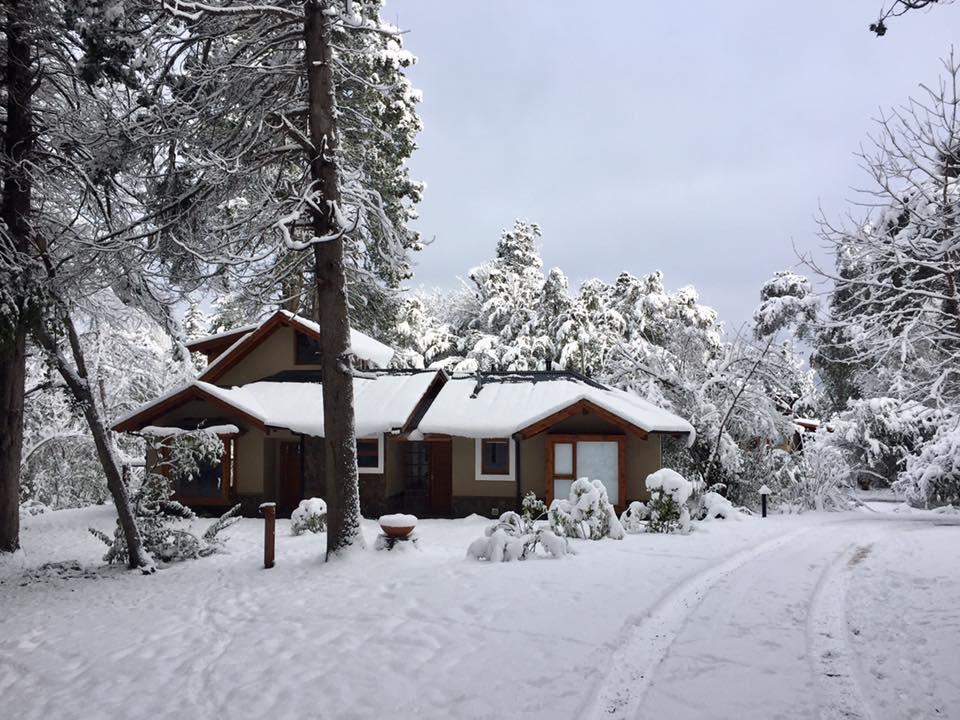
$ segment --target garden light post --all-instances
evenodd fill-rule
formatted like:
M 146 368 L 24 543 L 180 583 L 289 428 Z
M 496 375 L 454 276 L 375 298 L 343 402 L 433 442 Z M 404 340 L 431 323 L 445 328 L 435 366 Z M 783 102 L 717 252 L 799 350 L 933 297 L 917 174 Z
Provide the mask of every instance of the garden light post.
M 771 495 L 771 490 L 765 483 L 758 491 L 761 497 L 761 513 L 764 518 L 767 516 L 767 498 L 770 493 Z

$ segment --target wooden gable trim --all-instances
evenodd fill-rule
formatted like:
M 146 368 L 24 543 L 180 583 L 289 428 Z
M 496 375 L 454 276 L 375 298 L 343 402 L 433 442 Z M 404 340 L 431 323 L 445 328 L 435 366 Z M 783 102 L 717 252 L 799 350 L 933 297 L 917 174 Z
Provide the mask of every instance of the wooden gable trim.
M 266 430 L 264 423 L 255 417 L 214 395 L 195 386 L 190 386 L 133 416 L 114 425 L 112 429 L 117 432 L 133 432 L 139 430 L 151 421 L 185 403 L 194 400 L 206 401 L 218 409 L 241 420 L 246 423 L 261 430 Z
M 237 341 L 240 336 L 253 332 L 255 328 L 247 327 L 227 331 L 202 340 L 191 341 L 185 342 L 185 347 L 192 352 L 208 353 L 216 350 L 224 346 L 228 347 Z
M 281 326 L 288 326 L 293 327 L 294 323 L 281 310 L 277 312 L 253 331 L 236 347 L 229 354 L 220 356 L 222 359 L 214 365 L 203 372 L 198 379 L 202 381 L 214 383 L 235 366 L 265 339 Z M 300 330 L 319 340 L 319 334 L 304 326 L 298 326 L 294 329 Z
M 519 435 L 525 440 L 548 430 L 559 422 L 573 416 L 580 415 L 593 414 L 622 429 L 638 436 L 643 439 L 647 439 L 649 435 L 647 431 L 586 399 L 582 399 L 561 410 L 518 431 Z

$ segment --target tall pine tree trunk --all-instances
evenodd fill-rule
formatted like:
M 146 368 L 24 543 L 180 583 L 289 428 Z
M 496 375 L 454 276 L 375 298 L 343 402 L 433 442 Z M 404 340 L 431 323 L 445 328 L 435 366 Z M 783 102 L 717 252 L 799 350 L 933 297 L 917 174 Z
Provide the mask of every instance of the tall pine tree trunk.
M 349 347 L 350 331 L 345 283 L 342 235 L 314 244 L 317 314 L 321 337 L 325 457 L 328 515 L 327 558 L 362 542 L 354 422 L 353 381 Z M 334 210 L 340 201 L 339 180 L 336 159 L 337 136 L 336 101 L 332 62 L 332 18 L 325 11 L 332 8 L 331 0 L 308 0 L 305 4 L 305 59 L 309 93 L 309 119 L 310 139 L 314 149 L 310 161 L 311 180 L 319 197 L 311 219 L 313 234 L 318 238 L 334 237 L 341 230 Z
M 23 411 L 25 371 L 25 332 L 18 326 L 12 338 L 7 340 L 0 351 L 0 552 L 15 552 L 19 547 L 19 483 L 23 430 Z
M 6 62 L 6 81 L 7 99 L 3 149 L 6 176 L 3 183 L 2 218 L 6 237 L 0 239 L 0 261 L 12 271 L 3 282 L 19 282 L 21 288 L 25 286 L 24 274 L 14 280 L 17 268 L 24 265 L 23 258 L 29 247 L 32 184 L 26 165 L 33 148 L 32 94 L 34 90 L 31 53 L 25 24 L 20 16 L 22 9 L 18 1 L 5 2 Z M 23 431 L 26 321 L 23 316 L 27 309 L 27 299 L 21 295 L 4 312 L 9 313 L 8 322 L 0 335 L 0 552 L 13 552 L 19 548 L 19 486 Z M 16 285 L 6 290 L 16 296 L 19 292 Z
M 101 465 L 107 480 L 108 489 L 113 499 L 128 550 L 128 567 L 148 573 L 155 571 L 155 564 L 144 548 L 142 540 L 129 499 L 129 495 L 110 434 L 91 386 L 83 350 L 73 322 L 69 315 L 64 315 L 63 324 L 74 361 L 74 367 L 68 362 L 47 330 L 41 323 L 33 331 L 37 341 L 50 356 L 84 415 L 90 429 Z

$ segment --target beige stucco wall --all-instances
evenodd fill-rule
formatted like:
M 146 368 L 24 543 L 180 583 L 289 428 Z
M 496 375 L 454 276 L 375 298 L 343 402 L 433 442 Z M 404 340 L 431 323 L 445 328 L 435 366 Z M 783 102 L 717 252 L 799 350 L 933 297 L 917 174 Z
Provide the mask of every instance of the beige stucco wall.
M 626 444 L 627 494 L 627 502 L 638 500 L 646 502 L 649 498 L 649 494 L 644 486 L 647 475 L 660 469 L 662 460 L 661 451 L 661 433 L 651 433 L 646 440 L 634 435 L 628 435 Z
M 522 495 L 532 491 L 540 498 L 545 497 L 546 491 L 545 468 L 545 435 L 541 434 L 531 438 L 519 441 L 520 447 L 520 462 Z
M 492 497 L 515 498 L 516 494 L 516 484 L 512 481 L 489 481 L 476 479 L 476 471 L 475 438 L 453 437 L 452 442 L 452 451 L 453 495 L 463 497 Z
M 294 329 L 283 325 L 274 331 L 237 364 L 216 381 L 216 384 L 229 387 L 259 380 L 285 370 L 320 370 L 320 365 L 295 365 Z
M 264 486 L 264 444 L 265 436 L 263 432 L 258 430 L 251 430 L 237 438 L 235 446 L 236 491 L 242 495 L 262 494 Z

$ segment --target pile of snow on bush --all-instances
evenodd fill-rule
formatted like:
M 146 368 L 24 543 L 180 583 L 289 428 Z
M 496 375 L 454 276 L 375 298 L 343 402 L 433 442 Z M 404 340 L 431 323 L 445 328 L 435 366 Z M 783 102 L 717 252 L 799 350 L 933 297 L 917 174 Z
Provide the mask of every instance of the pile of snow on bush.
M 306 532 L 319 533 L 326 529 L 327 505 L 323 499 L 312 497 L 301 501 L 298 506 L 291 514 L 291 530 L 293 535 L 298 536 Z
M 500 516 L 499 520 L 486 528 L 484 536 L 473 541 L 467 549 L 467 557 L 477 560 L 486 560 L 492 562 L 501 562 L 527 559 L 537 556 L 536 550 L 539 545 L 546 557 L 559 558 L 565 556 L 569 551 L 567 539 L 544 527 L 536 527 L 533 518 L 527 512 L 523 516 L 513 511 L 507 511 Z M 529 504 L 525 502 L 525 511 Z
M 649 475 L 646 479 L 646 487 L 651 496 L 648 531 L 666 533 L 679 531 L 688 532 L 690 528 L 690 515 L 686 503 L 693 491 L 693 484 L 678 473 L 668 468 L 664 468 Z
M 614 507 L 609 501 L 606 489 L 602 482 L 598 480 L 591 481 L 584 477 L 573 482 L 567 499 L 555 499 L 550 506 L 549 519 L 552 530 L 556 535 L 565 537 L 597 540 L 607 537 L 614 539 L 623 539 L 624 529 L 616 515 Z

